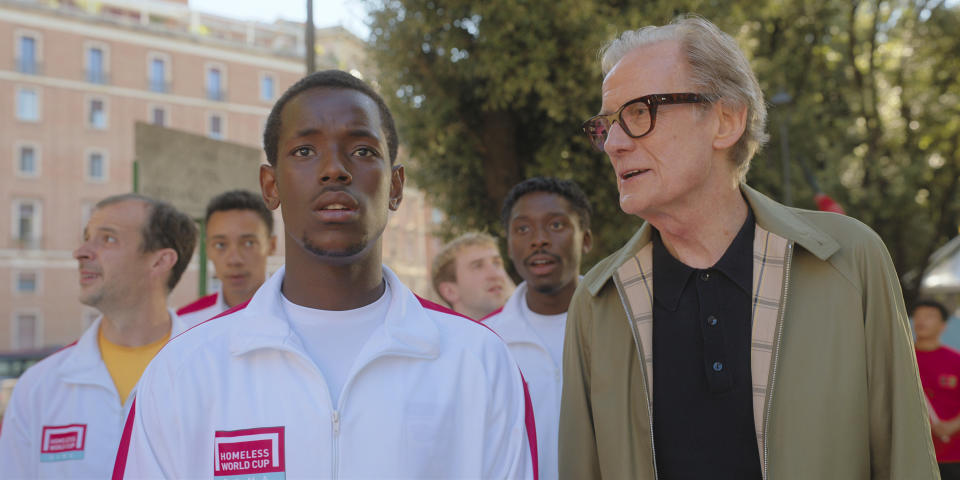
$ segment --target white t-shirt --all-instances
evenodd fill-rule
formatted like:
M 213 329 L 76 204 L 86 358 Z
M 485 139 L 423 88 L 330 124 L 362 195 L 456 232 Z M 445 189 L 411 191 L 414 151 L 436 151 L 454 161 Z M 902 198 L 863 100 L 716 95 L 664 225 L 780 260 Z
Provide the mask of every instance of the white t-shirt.
M 324 376 L 329 390 L 333 408 L 336 410 L 341 393 L 355 361 L 363 347 L 376 329 L 383 324 L 390 305 L 390 289 L 388 286 L 380 298 L 371 304 L 353 310 L 335 311 L 314 309 L 297 305 L 281 295 L 283 308 L 293 329 L 300 337 L 305 350 Z
M 567 312 L 554 315 L 543 315 L 532 311 L 527 304 L 526 299 L 520 299 L 521 306 L 525 317 L 538 336 L 542 339 L 554 362 L 557 367 L 562 366 L 562 359 L 565 328 L 567 317 Z

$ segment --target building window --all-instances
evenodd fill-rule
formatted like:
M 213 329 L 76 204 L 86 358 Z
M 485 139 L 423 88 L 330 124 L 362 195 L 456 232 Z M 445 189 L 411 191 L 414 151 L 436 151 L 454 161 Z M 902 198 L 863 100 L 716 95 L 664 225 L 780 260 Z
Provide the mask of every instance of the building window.
M 224 128 L 223 121 L 222 117 L 218 114 L 210 114 L 208 124 L 208 133 L 209 137 L 215 139 L 220 140 L 224 138 Z
M 30 122 L 38 122 L 40 119 L 40 104 L 39 93 L 36 89 L 29 87 L 18 87 L 16 95 L 16 116 L 18 120 Z
M 165 93 L 170 91 L 170 79 L 171 74 L 169 66 L 169 58 L 166 54 L 151 53 L 148 58 L 148 78 L 149 90 L 154 92 Z
M 103 152 L 97 151 L 91 151 L 87 157 L 87 179 L 94 182 L 104 182 L 107 178 L 107 171 L 106 158 Z
M 105 100 L 98 98 L 93 98 L 89 100 L 88 119 L 89 126 L 96 129 L 107 129 L 107 112 L 105 102 Z
M 86 76 L 88 82 L 98 84 L 107 84 L 107 80 L 105 68 L 105 52 L 104 48 L 98 46 L 96 47 L 87 47 L 86 61 L 87 65 Z
M 13 223 L 12 228 L 14 235 L 14 243 L 21 248 L 38 248 L 41 235 L 41 203 L 37 200 L 15 200 L 13 204 Z
M 273 75 L 269 74 L 263 74 L 261 78 L 260 94 L 261 100 L 268 101 L 274 100 L 275 88 L 274 79 Z
M 17 293 L 36 293 L 38 289 L 38 276 L 36 272 L 30 271 L 21 271 L 16 274 L 16 282 L 15 287 Z
M 206 73 L 206 83 L 207 99 L 218 101 L 223 101 L 225 98 L 223 87 L 223 76 L 221 67 L 208 67 Z
M 13 348 L 22 350 L 40 348 L 41 336 L 39 314 L 32 312 L 16 312 L 14 316 L 13 328 L 14 332 L 12 339 L 14 343 Z
M 26 177 L 35 177 L 39 175 L 40 170 L 38 151 L 36 145 L 26 144 L 21 144 L 16 146 L 16 170 L 18 175 Z
M 156 106 L 150 106 L 150 123 L 154 125 L 159 126 L 165 127 L 167 124 L 167 112 L 164 107 Z
M 22 73 L 29 74 L 38 74 L 38 42 L 36 37 L 31 35 L 19 35 L 18 40 L 16 64 L 17 62 L 17 70 Z

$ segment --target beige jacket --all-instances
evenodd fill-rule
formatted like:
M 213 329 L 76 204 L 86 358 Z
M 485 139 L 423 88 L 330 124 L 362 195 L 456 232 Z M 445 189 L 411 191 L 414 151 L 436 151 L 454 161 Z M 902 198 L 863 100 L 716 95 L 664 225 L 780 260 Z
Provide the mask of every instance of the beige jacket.
M 862 223 L 846 216 L 784 207 L 743 184 L 742 190 L 757 219 L 754 242 L 752 371 L 758 447 L 765 479 L 939 479 L 902 293 L 890 258 L 880 238 Z M 559 450 L 560 479 L 656 479 L 652 420 L 652 267 L 651 228 L 646 222 L 625 246 L 592 268 L 580 284 L 569 309 L 565 344 Z

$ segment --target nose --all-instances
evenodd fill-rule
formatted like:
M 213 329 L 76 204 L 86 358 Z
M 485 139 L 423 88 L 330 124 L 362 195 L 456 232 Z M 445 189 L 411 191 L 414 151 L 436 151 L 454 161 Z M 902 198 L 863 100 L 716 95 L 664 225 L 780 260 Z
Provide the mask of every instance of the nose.
M 534 228 L 531 237 L 531 247 L 535 249 L 539 249 L 549 245 L 550 242 L 547 234 L 545 229 L 541 228 Z
M 327 149 L 327 153 L 321 157 L 318 176 L 321 183 L 329 183 L 334 182 L 348 184 L 352 182 L 352 176 L 349 171 L 337 147 L 335 146 Z
M 242 256 L 240 254 L 240 249 L 234 246 L 228 246 L 225 257 L 228 265 L 234 266 L 243 264 Z
M 624 131 L 618 121 L 608 127 L 608 134 L 603 146 L 605 152 L 610 156 L 612 156 L 619 152 L 630 149 L 633 145 L 633 139 L 629 136 Z
M 77 249 L 73 251 L 73 257 L 77 260 L 88 260 L 93 258 L 94 254 L 93 250 L 89 246 L 89 242 L 84 241 Z

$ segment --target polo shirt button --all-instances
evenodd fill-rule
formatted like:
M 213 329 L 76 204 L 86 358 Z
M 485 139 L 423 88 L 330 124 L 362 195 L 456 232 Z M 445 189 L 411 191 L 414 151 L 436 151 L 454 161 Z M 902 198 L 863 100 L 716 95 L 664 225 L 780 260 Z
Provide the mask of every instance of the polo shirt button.
M 723 370 L 723 363 L 718 361 L 719 362 L 714 362 L 712 367 L 715 372 L 719 372 Z
M 711 275 L 709 271 L 703 271 L 705 272 L 701 272 L 699 276 L 701 280 L 702 281 L 706 282 L 707 280 L 708 282 L 711 277 Z
M 718 325 L 718 320 L 715 316 L 711 315 L 709 316 L 708 316 L 706 320 L 708 325 L 710 326 L 714 326 Z

